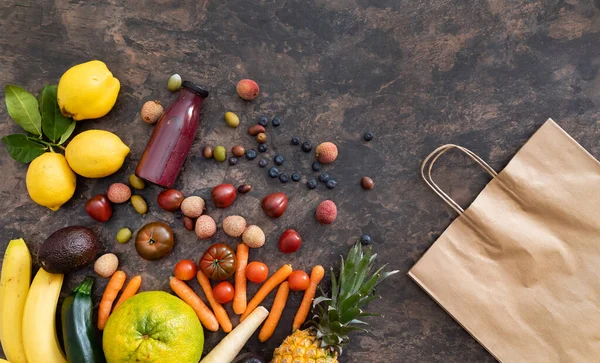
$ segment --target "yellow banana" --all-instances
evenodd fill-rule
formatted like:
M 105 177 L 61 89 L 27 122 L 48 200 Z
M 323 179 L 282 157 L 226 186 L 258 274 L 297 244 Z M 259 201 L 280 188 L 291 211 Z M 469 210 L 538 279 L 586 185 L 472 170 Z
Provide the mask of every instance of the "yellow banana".
M 23 339 L 26 356 L 29 363 L 67 363 L 64 355 L 60 347 L 55 326 L 55 319 L 57 304 L 64 277 L 64 274 L 51 274 L 40 268 L 35 277 L 32 283 L 27 298 L 23 318 Z
M 4 332 L 1 338 L 2 348 L 7 358 L 13 363 L 27 363 L 22 337 L 22 321 L 25 304 L 31 279 L 31 255 L 23 239 L 21 238 L 9 242 L 8 246 L 5 252 L 0 280 L 0 331 Z
M 10 362 L 1 358 L 0 359 L 0 363 L 10 363 Z

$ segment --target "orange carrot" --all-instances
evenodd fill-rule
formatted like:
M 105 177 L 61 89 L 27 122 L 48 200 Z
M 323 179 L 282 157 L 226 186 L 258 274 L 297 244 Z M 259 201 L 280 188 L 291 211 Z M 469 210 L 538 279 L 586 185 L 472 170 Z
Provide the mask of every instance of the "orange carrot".
M 206 297 L 210 304 L 216 317 L 224 332 L 228 333 L 233 329 L 232 324 L 230 320 L 226 311 L 221 304 L 216 301 L 213 294 L 211 284 L 207 276 L 200 270 L 197 273 L 197 278 L 204 292 Z
M 179 279 L 171 276 L 170 281 L 170 285 L 173 291 L 185 302 L 193 308 L 202 324 L 205 328 L 211 331 L 218 331 L 219 327 L 219 324 L 215 316 L 209 308 L 204 303 L 200 298 L 186 283 Z
M 126 279 L 126 274 L 122 271 L 116 271 L 112 276 L 107 285 L 102 297 L 101 301 L 99 305 L 98 316 L 98 329 L 103 330 L 110 315 L 112 308 L 113 303 L 124 284 Z
M 260 288 L 248 304 L 244 313 L 240 316 L 240 321 L 243 321 L 266 297 L 273 289 L 286 280 L 293 270 L 291 264 L 285 264 L 266 281 Z
M 284 281 L 279 287 L 273 304 L 268 317 L 260 331 L 258 337 L 261 342 L 265 342 L 273 335 L 274 331 L 277 326 L 281 316 L 286 304 L 289 292 L 289 285 L 287 281 Z
M 132 278 L 123 291 L 120 297 L 114 306 L 113 311 L 120 305 L 128 299 L 136 294 L 140 287 L 142 280 L 142 276 L 138 275 Z
M 297 330 L 305 321 L 308 315 L 311 305 L 316 293 L 317 286 L 324 276 L 324 270 L 322 266 L 318 265 L 312 269 L 310 280 L 310 284 L 308 288 L 305 292 L 300 306 L 295 316 L 293 323 L 293 330 Z
M 245 272 L 247 264 L 248 258 L 249 248 L 245 243 L 240 243 L 237 247 L 237 254 L 236 258 L 237 260 L 237 264 L 235 276 L 235 293 L 232 305 L 234 311 L 237 315 L 244 313 L 247 305 L 246 288 L 246 276 Z

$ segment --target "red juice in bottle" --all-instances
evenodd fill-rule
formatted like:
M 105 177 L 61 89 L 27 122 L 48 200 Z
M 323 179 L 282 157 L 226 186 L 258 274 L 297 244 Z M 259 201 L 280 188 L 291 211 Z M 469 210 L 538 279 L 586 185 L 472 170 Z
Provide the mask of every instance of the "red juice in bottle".
M 135 174 L 139 177 L 166 188 L 172 188 L 194 140 L 200 120 L 203 99 L 208 96 L 209 92 L 201 87 L 185 80 L 180 88 L 178 97 L 162 115 L 156 126 L 137 166 Z

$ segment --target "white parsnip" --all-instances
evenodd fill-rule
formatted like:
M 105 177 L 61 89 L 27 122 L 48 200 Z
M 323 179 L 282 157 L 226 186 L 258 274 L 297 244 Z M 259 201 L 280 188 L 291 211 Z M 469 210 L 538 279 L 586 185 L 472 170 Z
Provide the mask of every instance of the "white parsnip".
M 200 361 L 200 363 L 228 363 L 232 362 L 252 335 L 267 317 L 269 312 L 266 308 L 259 306 L 254 310 L 234 329 L 224 338 L 221 341 L 205 358 Z

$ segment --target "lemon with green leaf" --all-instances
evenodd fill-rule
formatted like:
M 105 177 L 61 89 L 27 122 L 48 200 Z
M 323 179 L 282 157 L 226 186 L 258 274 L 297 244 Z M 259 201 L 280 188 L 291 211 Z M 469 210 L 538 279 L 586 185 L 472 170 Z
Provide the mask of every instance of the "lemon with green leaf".
M 49 208 L 54 211 L 58 209 L 73 196 L 76 185 L 76 174 L 70 169 L 66 159 L 62 154 L 52 152 L 48 152 L 36 157 L 30 164 L 26 176 L 26 187 L 31 198 L 38 204 Z

